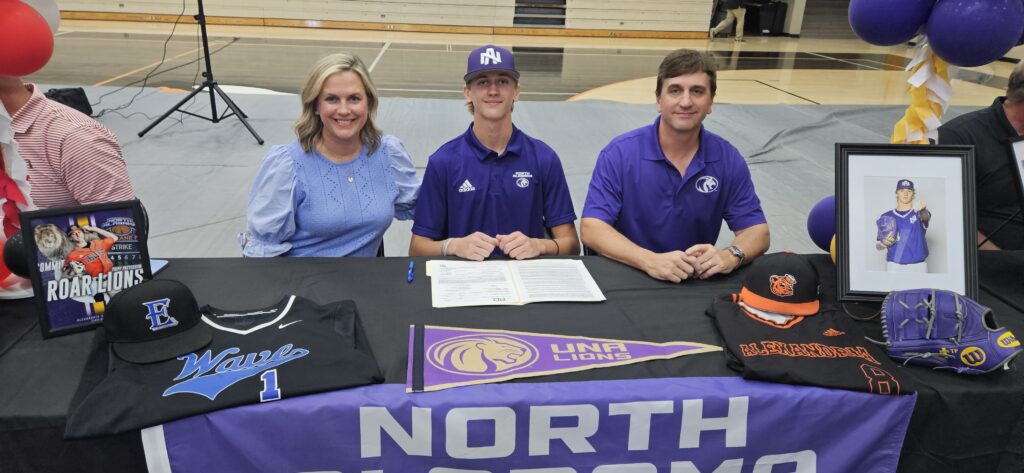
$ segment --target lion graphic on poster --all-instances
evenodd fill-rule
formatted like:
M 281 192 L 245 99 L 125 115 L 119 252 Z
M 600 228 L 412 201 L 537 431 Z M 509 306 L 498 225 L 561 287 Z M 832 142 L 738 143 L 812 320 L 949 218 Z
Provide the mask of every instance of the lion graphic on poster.
M 505 337 L 493 336 L 477 336 L 446 341 L 432 347 L 433 354 L 432 358 L 435 364 L 469 374 L 499 373 L 517 368 L 531 361 L 534 357 L 531 349 L 525 344 L 517 340 Z
M 55 224 L 43 224 L 35 227 L 34 232 L 34 237 L 38 251 L 51 261 L 58 260 L 63 261 L 75 246 L 62 231 Z

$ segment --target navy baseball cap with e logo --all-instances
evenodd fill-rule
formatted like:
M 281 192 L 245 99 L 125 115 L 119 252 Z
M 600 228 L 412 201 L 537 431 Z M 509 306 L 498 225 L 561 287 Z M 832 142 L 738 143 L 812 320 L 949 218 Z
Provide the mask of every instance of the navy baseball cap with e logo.
M 110 301 L 104 315 L 104 326 L 108 340 L 117 356 L 127 361 L 137 363 L 151 363 L 165 360 L 196 351 L 210 343 L 212 336 L 208 326 L 203 322 L 197 301 L 188 287 L 178 281 L 161 279 L 145 281 L 118 293 Z

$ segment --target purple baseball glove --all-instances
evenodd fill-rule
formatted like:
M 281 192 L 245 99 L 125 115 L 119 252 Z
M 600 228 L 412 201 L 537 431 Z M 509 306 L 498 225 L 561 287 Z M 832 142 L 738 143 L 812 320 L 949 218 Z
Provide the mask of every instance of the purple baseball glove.
M 891 292 L 883 301 L 881 321 L 888 355 L 907 364 L 918 364 L 939 369 L 951 369 L 962 374 L 977 374 L 986 373 L 1008 365 L 1011 360 L 1021 352 L 1020 343 L 1008 329 L 997 326 L 991 309 L 951 291 L 932 289 L 917 289 Z
M 894 217 L 887 215 L 883 215 L 876 220 L 876 224 L 878 231 L 876 239 L 877 241 L 881 242 L 888 237 L 895 237 L 897 223 Z

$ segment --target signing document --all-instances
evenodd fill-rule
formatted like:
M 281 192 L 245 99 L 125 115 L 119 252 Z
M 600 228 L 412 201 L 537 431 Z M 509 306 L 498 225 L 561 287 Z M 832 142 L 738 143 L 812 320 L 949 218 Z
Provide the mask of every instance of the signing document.
M 536 302 L 598 302 L 606 299 L 582 261 L 569 259 L 542 259 L 521 261 L 485 261 L 481 262 L 465 261 L 430 260 L 427 264 L 427 273 L 431 278 L 432 305 L 436 308 L 493 305 L 521 305 Z

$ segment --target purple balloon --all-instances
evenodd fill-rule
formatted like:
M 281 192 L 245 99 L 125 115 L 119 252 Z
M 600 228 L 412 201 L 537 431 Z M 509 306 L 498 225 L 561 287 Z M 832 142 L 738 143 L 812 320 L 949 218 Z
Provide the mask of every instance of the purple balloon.
M 848 16 L 850 24 L 854 32 L 863 40 L 874 45 L 887 46 L 894 45 L 906 42 L 913 38 L 927 21 L 935 0 L 852 0 L 849 5 Z
M 963 67 L 973 67 L 988 64 L 1000 58 L 1018 43 L 1024 30 L 1024 3 L 1019 0 L 939 0 L 933 9 L 927 24 L 927 35 L 933 51 L 940 57 L 951 64 Z
M 826 252 L 830 251 L 831 240 L 835 233 L 836 216 L 835 209 L 835 196 L 833 195 L 825 198 L 818 202 L 811 210 L 808 216 L 807 227 L 810 237 L 817 246 Z

